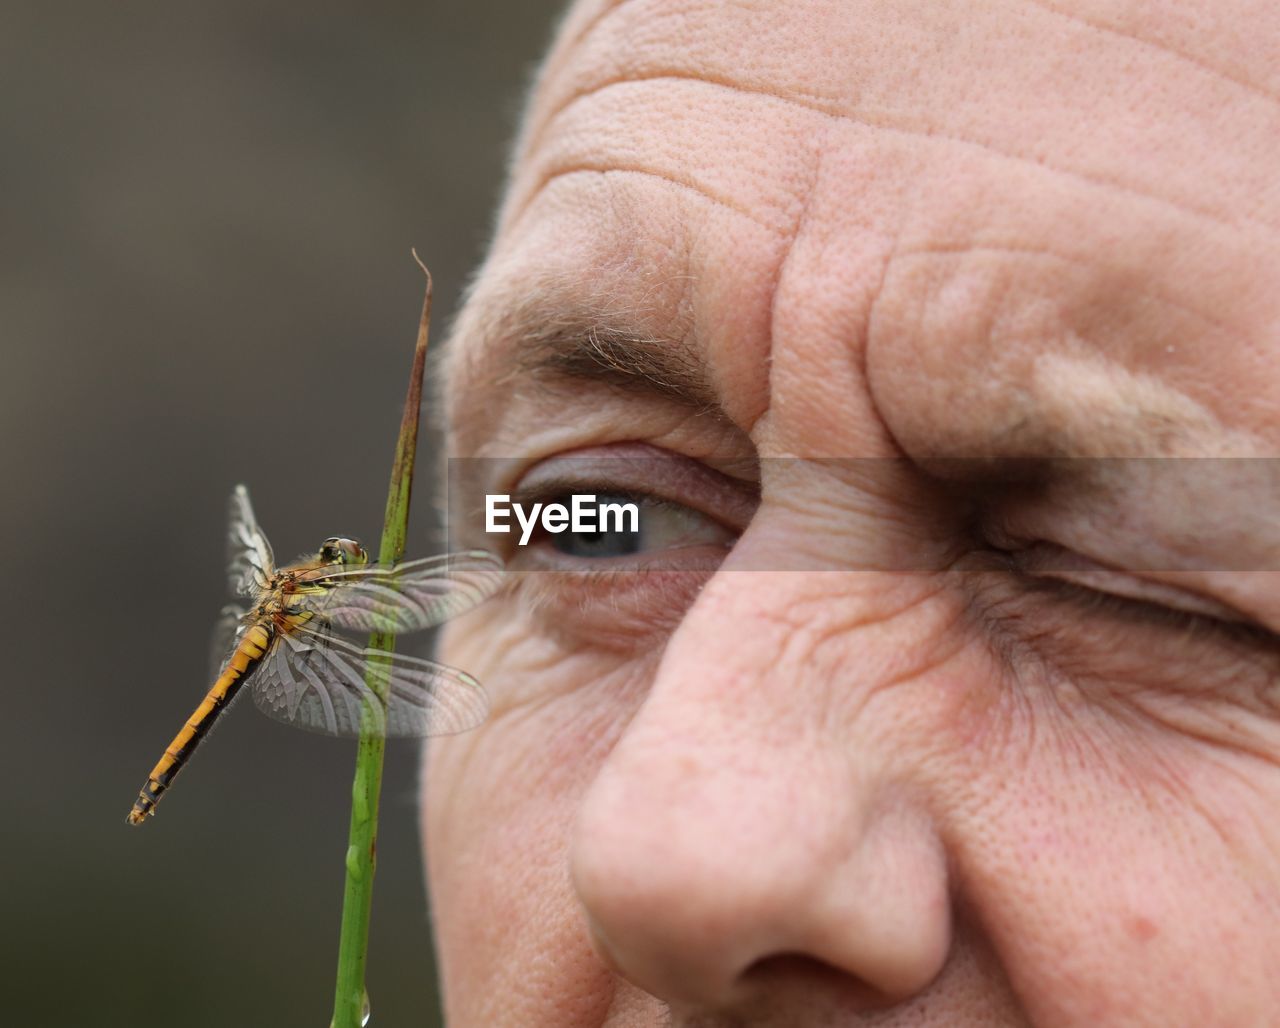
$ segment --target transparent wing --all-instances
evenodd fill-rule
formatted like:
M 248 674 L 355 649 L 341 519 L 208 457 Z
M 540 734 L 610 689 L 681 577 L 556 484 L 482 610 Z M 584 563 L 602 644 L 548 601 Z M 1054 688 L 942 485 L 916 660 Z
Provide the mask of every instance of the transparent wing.
M 238 642 L 242 627 L 242 619 L 246 611 L 241 607 L 234 605 L 228 605 L 223 607 L 211 633 L 209 655 L 210 659 L 211 679 L 216 678 L 220 674 Z
M 274 558 L 270 544 L 256 522 L 246 487 L 241 484 L 235 487 L 230 499 L 227 543 L 228 579 L 231 591 L 236 595 L 249 596 L 266 587 L 274 572 Z
M 477 550 L 420 559 L 395 566 L 377 565 L 355 565 L 337 568 L 317 581 L 325 590 L 307 598 L 306 605 L 335 626 L 356 631 L 401 633 L 421 630 L 441 623 L 479 604 L 497 589 L 501 581 L 503 562 L 491 553 Z
M 403 654 L 369 650 L 329 632 L 303 629 L 281 636 L 262 665 L 249 680 L 256 705 L 271 718 L 305 729 L 335 736 L 359 736 L 361 729 L 362 709 L 367 698 L 377 718 L 372 726 L 390 737 L 417 737 L 461 732 L 482 723 L 488 711 L 488 701 L 478 682 L 465 672 L 431 661 Z M 375 673 L 389 677 L 389 701 L 384 709 L 366 683 L 372 657 Z

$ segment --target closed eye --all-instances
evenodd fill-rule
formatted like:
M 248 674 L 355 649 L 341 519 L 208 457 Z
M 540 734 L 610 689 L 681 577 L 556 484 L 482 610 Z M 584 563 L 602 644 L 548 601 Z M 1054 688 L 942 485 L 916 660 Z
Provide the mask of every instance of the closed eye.
M 1275 634 L 1252 618 L 1227 604 L 1205 594 L 1134 572 L 1118 570 L 1051 543 L 1041 541 L 998 552 L 1002 562 L 1027 582 L 1093 612 L 1140 619 L 1185 631 L 1210 629 L 1239 638 L 1276 642 Z

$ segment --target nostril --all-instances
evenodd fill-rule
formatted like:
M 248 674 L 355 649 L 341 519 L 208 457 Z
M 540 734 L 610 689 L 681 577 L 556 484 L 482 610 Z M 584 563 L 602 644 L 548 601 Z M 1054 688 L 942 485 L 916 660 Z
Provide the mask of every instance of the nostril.
M 893 1007 L 897 1000 L 852 974 L 822 961 L 801 953 L 781 953 L 762 958 L 751 964 L 739 978 L 739 987 L 749 994 L 757 992 L 766 995 L 808 992 L 840 998 L 841 1006 L 847 1005 L 862 1012 Z

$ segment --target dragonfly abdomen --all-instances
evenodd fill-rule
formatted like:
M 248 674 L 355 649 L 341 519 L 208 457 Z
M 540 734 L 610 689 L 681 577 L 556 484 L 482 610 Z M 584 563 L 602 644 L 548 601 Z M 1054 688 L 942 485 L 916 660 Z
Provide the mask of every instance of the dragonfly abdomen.
M 244 681 L 260 663 L 271 644 L 275 633 L 272 625 L 254 624 L 244 631 L 236 648 L 202 701 L 169 745 L 151 772 L 128 817 L 129 824 L 141 824 L 147 816 L 154 813 L 155 805 L 199 744 L 207 735 L 220 714 L 226 709 Z

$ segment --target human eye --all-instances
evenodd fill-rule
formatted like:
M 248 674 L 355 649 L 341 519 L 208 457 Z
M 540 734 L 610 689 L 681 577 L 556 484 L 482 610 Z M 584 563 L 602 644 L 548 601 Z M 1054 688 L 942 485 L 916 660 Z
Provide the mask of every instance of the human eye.
M 755 511 L 759 491 L 754 482 L 727 474 L 706 463 L 651 446 L 613 446 L 552 456 L 530 467 L 512 488 L 511 501 L 528 513 L 538 505 L 570 508 L 575 498 L 590 498 L 595 512 L 610 508 L 626 513 L 605 523 L 549 529 L 545 520 L 539 522 L 521 546 L 515 532 L 507 535 L 507 566 L 518 582 L 518 593 L 551 632 L 601 640 L 633 639 L 675 626 L 700 589 L 726 558 Z
M 997 550 L 1010 569 L 1046 589 L 1058 588 L 1064 594 L 1085 602 L 1108 605 L 1110 609 L 1178 626 L 1202 622 L 1242 630 L 1254 624 L 1249 616 L 1200 590 L 1141 571 L 1118 568 L 1050 542 L 1036 541 Z
M 588 491 L 545 493 L 542 502 L 570 508 L 575 496 L 591 496 L 596 510 L 614 513 L 615 517 L 599 516 L 578 530 L 570 524 L 561 532 L 552 532 L 541 526 L 533 534 L 528 546 L 545 548 L 570 561 L 595 564 L 678 556 L 680 550 L 706 549 L 727 551 L 737 537 L 734 531 L 706 513 L 669 497 L 632 491 L 604 491 L 608 485 L 585 483 L 580 488 Z
M 512 505 L 530 516 L 538 509 L 545 514 L 515 548 L 508 561 L 515 567 L 592 570 L 590 566 L 611 562 L 620 567 L 674 566 L 705 558 L 721 560 L 747 525 L 758 501 L 758 488 L 700 461 L 645 444 L 613 445 L 545 457 L 524 472 L 513 490 Z M 545 513 L 549 508 L 571 509 L 577 501 L 582 504 L 584 522 L 552 527 Z
M 979 568 L 990 573 L 971 579 L 970 593 L 977 598 L 984 625 L 999 639 L 1016 644 L 1005 652 L 1034 653 L 1050 666 L 1081 679 L 1226 695 L 1236 693 L 1273 695 L 1280 678 L 1280 641 L 1273 630 L 1223 601 L 1187 584 L 1158 580 L 1146 572 L 1113 567 L 1056 544 L 1039 541 L 1014 545 L 1003 543 L 987 550 Z

